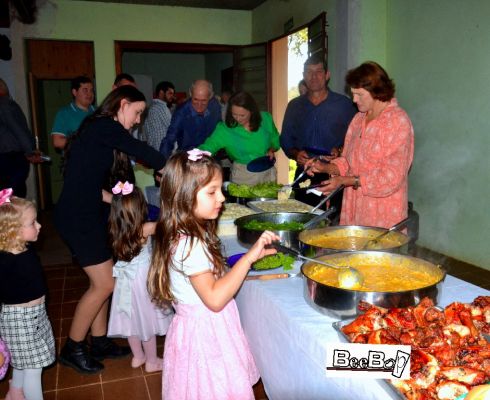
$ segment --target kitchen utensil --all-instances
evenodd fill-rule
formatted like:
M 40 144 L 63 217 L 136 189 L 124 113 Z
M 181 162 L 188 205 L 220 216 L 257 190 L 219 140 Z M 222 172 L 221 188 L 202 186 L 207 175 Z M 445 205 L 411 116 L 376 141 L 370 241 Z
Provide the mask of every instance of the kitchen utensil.
M 270 274 L 254 275 L 250 275 L 245 278 L 245 280 L 265 280 L 282 279 L 286 278 L 295 277 L 299 275 L 298 273 L 279 273 L 275 274 Z
M 330 226 L 302 231 L 298 236 L 299 242 L 298 249 L 304 254 L 313 257 L 341 252 L 350 252 L 359 251 L 367 240 L 378 235 L 386 230 L 385 228 L 350 225 L 341 225 L 337 226 Z M 386 238 L 379 245 L 378 251 L 385 251 L 395 253 L 401 253 L 405 252 L 409 241 L 409 237 L 403 233 L 397 232 L 392 232 L 390 236 Z M 365 251 L 372 251 L 371 249 Z
M 264 212 L 256 214 L 245 216 L 238 218 L 234 222 L 237 228 L 237 239 L 243 244 L 248 247 L 252 246 L 258 239 L 263 232 L 263 230 L 253 230 L 246 227 L 251 221 L 265 222 L 269 222 L 273 224 L 278 224 L 290 222 L 306 223 L 317 215 L 316 214 L 297 212 Z M 281 238 L 280 240 L 289 246 L 298 249 L 300 245 L 299 238 L 300 230 L 272 230 Z
M 304 224 L 304 229 L 306 230 L 311 228 L 316 225 L 321 221 L 336 211 L 336 207 L 331 207 L 321 214 L 315 217 L 309 221 Z
M 371 246 L 376 246 L 379 241 L 384 237 L 390 233 L 398 230 L 402 227 L 405 226 L 409 219 L 410 218 L 405 218 L 405 219 L 392 226 L 392 227 L 373 238 L 369 239 L 361 248 L 360 251 L 365 250 L 369 248 Z
M 287 190 L 292 188 L 295 184 L 301 180 L 301 179 L 306 173 L 308 169 L 308 168 L 304 170 L 303 170 L 291 184 L 289 184 L 282 186 L 283 187 L 278 190 L 282 191 Z
M 247 170 L 250 172 L 261 172 L 265 171 L 269 169 L 274 165 L 276 161 L 274 157 L 271 160 L 269 156 L 263 156 L 255 159 L 251 161 L 247 164 Z
M 338 281 L 340 288 L 347 289 L 356 289 L 361 287 L 364 279 L 362 275 L 358 270 L 350 266 L 340 266 L 328 263 L 317 259 L 313 259 L 309 257 L 303 255 L 298 251 L 294 249 L 289 248 L 278 242 L 274 242 L 272 245 L 277 249 L 284 252 L 288 252 L 294 255 L 298 258 L 318 264 L 331 268 L 338 270 Z
M 313 308 L 321 313 L 340 319 L 350 318 L 359 314 L 358 305 L 361 300 L 366 301 L 374 305 L 386 308 L 415 306 L 422 298 L 429 297 L 437 304 L 441 294 L 442 283 L 446 274 L 443 268 L 425 260 L 405 255 L 376 251 L 364 251 L 362 252 L 346 252 L 327 255 L 321 257 L 321 261 L 334 262 L 352 265 L 376 265 L 382 268 L 391 269 L 391 273 L 397 274 L 398 266 L 404 263 L 410 263 L 411 268 L 431 271 L 439 279 L 434 283 L 424 287 L 411 290 L 389 292 L 349 290 L 324 284 L 310 277 L 309 272 L 314 267 L 311 262 L 306 262 L 300 267 L 304 277 L 304 296 L 307 303 Z
M 298 191 L 303 190 L 307 191 L 308 190 L 323 186 L 323 184 L 313 184 L 315 185 L 311 185 L 303 187 L 293 187 L 292 190 Z
M 335 189 L 335 190 L 331 192 L 316 205 L 311 211 L 312 212 L 316 211 L 316 210 L 329 200 L 335 195 L 344 189 L 344 185 L 340 185 L 340 186 Z

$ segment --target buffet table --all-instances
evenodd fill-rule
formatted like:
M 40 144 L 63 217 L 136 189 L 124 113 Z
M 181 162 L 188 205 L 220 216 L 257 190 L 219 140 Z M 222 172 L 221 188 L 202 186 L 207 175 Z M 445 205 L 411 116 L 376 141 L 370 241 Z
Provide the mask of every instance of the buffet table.
M 236 297 L 243 327 L 260 372 L 265 390 L 270 400 L 324 400 L 329 399 L 342 400 L 395 399 L 399 397 L 381 380 L 351 378 L 325 378 L 326 344 L 343 340 L 332 326 L 335 319 L 319 313 L 309 306 L 304 299 L 302 278 L 300 274 L 292 278 L 263 281 L 257 280 L 245 282 Z M 490 295 L 489 291 L 448 275 L 444 282 L 439 306 L 445 306 L 454 301 L 470 302 L 479 295 Z M 235 236 L 222 236 L 224 251 L 227 256 L 246 251 L 237 241 Z M 292 273 L 298 273 L 301 263 L 296 261 Z

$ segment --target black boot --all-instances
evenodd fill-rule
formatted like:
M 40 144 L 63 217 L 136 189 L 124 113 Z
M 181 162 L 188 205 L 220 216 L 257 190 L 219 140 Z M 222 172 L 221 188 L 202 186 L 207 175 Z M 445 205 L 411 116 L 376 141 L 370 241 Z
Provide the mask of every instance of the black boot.
M 114 341 L 106 336 L 92 336 L 92 341 L 91 354 L 93 358 L 100 361 L 106 358 L 110 358 L 114 359 L 126 357 L 131 354 L 131 349 L 127 346 L 121 346 L 117 345 Z
M 60 353 L 59 360 L 61 364 L 72 367 L 78 372 L 82 374 L 94 374 L 98 373 L 104 369 L 104 365 L 90 356 L 87 345 L 86 345 L 85 341 L 79 342 L 74 341 L 68 337 L 64 346 Z

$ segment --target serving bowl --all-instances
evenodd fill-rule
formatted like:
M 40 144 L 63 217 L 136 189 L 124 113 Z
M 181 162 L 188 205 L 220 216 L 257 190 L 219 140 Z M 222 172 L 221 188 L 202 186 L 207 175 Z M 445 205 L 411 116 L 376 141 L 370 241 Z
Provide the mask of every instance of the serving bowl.
M 255 220 L 261 222 L 268 222 L 274 224 L 293 222 L 305 223 L 317 216 L 316 214 L 295 212 L 280 212 L 276 213 L 261 213 L 240 217 L 235 220 L 235 224 L 237 227 L 237 238 L 242 244 L 248 247 L 254 244 L 263 232 L 263 230 L 253 230 L 245 227 L 248 223 Z M 299 250 L 299 238 L 300 231 L 284 230 L 271 230 L 281 238 L 281 242 L 286 246 Z M 327 219 L 324 223 L 330 223 Z
M 331 254 L 340 252 L 367 251 L 384 251 L 396 253 L 406 253 L 410 238 L 406 235 L 402 233 L 394 231 L 389 233 L 373 246 L 365 249 L 361 248 L 371 239 L 372 239 L 389 230 L 385 228 L 349 225 L 340 225 L 302 231 L 299 236 L 300 246 L 300 251 L 307 256 L 312 257 Z
M 446 273 L 441 267 L 422 259 L 404 255 L 385 252 L 366 251 L 364 252 L 346 252 L 327 255 L 316 258 L 328 263 L 341 266 L 347 265 L 360 269 L 363 265 L 383 273 L 386 277 L 382 284 L 391 279 L 395 281 L 408 271 L 414 271 L 428 277 L 426 285 L 414 287 L 410 289 L 404 288 L 400 290 L 395 286 L 389 290 L 378 291 L 374 290 L 367 291 L 359 290 L 343 289 L 331 284 L 324 283 L 315 277 L 315 262 L 306 262 L 300 267 L 304 278 L 304 296 L 307 303 L 321 313 L 341 319 L 351 318 L 359 314 L 358 305 L 361 300 L 385 308 L 415 306 L 423 297 L 430 297 L 436 305 L 440 297 L 442 284 Z M 408 277 L 406 281 L 407 286 L 411 281 Z

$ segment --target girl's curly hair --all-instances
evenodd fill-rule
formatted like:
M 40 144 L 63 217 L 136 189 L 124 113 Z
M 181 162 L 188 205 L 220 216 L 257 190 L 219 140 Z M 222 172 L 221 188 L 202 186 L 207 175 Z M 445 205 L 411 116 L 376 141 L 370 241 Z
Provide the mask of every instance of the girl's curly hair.
M 0 251 L 12 252 L 16 251 L 20 252 L 26 250 L 26 242 L 22 239 L 21 234 L 22 221 L 21 220 L 22 215 L 28 207 L 36 208 L 34 202 L 18 197 L 11 197 L 9 203 L 5 203 L 0 206 Z
M 114 256 L 119 260 L 124 261 L 130 261 L 141 252 L 143 244 L 143 225 L 147 220 L 148 214 L 146 202 L 144 196 L 138 187 L 134 186 L 132 193 L 125 195 L 114 195 L 113 197 L 109 219 L 109 238 L 113 251 Z

